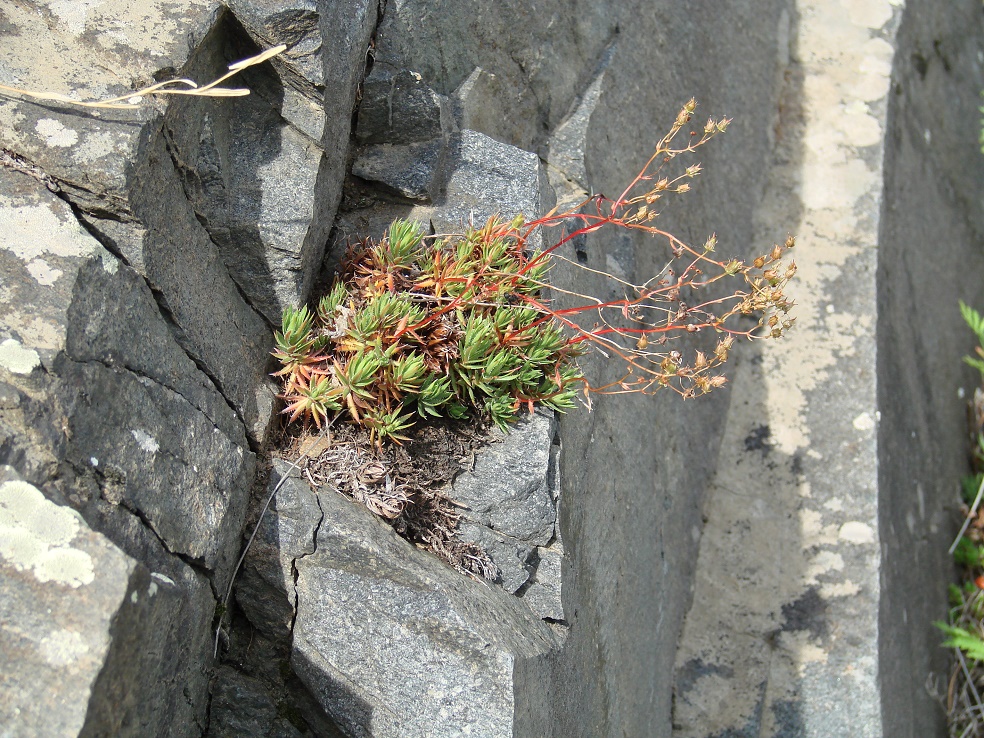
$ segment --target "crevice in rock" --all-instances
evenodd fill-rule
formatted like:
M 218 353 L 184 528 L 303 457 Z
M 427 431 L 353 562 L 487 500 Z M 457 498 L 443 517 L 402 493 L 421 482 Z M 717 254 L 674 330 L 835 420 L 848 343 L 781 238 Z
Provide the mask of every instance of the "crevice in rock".
M 78 480 L 91 479 L 99 490 L 100 500 L 114 510 L 129 516 L 137 521 L 143 529 L 147 531 L 163 553 L 180 561 L 199 574 L 208 582 L 214 600 L 218 603 L 218 596 L 214 580 L 214 572 L 200 559 L 173 550 L 159 533 L 153 523 L 146 514 L 130 501 L 121 497 L 110 489 L 112 484 L 121 483 L 101 469 L 81 465 L 65 458 L 62 463 L 70 470 L 72 475 Z M 95 521 L 89 521 L 87 516 L 87 522 L 93 523 L 93 529 L 102 530 L 104 526 L 100 525 Z
M 190 399 L 177 388 L 125 363 L 115 364 L 109 361 L 104 361 L 97 359 L 83 360 L 72 357 L 71 362 L 78 364 L 92 364 L 101 366 L 114 371 L 123 370 L 142 380 L 146 380 L 175 394 L 201 414 L 217 429 L 223 433 L 221 425 L 204 407 Z M 218 390 L 214 388 L 217 396 L 224 398 Z M 234 438 L 229 440 L 235 444 Z M 182 463 L 188 463 L 181 459 Z
M 219 601 L 220 594 L 217 590 L 214 580 L 214 572 L 206 566 L 204 562 L 200 559 L 172 550 L 157 531 L 153 523 L 142 511 L 128 500 L 124 499 L 114 506 L 125 511 L 138 520 L 154 537 L 166 553 L 174 557 L 202 576 L 208 584 L 215 602 Z M 100 481 L 100 473 L 96 470 L 97 485 Z M 115 504 L 107 499 L 103 499 L 110 504 Z
M 297 588 L 299 573 L 296 565 L 298 560 L 302 559 L 317 553 L 317 548 L 318 534 L 325 518 L 324 508 L 322 506 L 319 492 L 312 490 L 317 505 L 320 512 L 320 516 L 317 522 L 314 526 L 312 534 L 312 549 L 310 553 L 305 553 L 295 558 L 291 562 L 291 568 L 293 592 L 293 600 L 292 605 L 293 613 L 289 629 L 292 635 L 297 617 L 299 596 Z
M 248 427 L 239 411 L 223 390 L 221 383 L 202 360 L 190 350 L 188 341 L 184 339 L 184 331 L 174 317 L 162 292 L 154 287 L 148 279 L 138 271 L 134 270 L 147 286 L 154 298 L 160 313 L 182 351 L 189 358 L 208 380 L 218 395 L 232 411 L 246 432 Z M 85 209 L 75 202 L 62 190 L 54 193 L 67 204 L 79 225 L 112 255 L 124 265 L 132 269 L 132 266 L 116 242 L 89 220 L 86 216 L 107 219 L 122 223 L 128 221 L 112 213 L 95 212 Z M 124 365 L 125 369 L 135 375 L 155 382 L 179 395 L 204 415 L 218 428 L 216 421 L 202 408 L 191 402 L 175 388 L 161 382 L 129 366 Z M 250 438 L 250 434 L 245 432 L 252 451 L 258 451 L 259 443 Z M 240 293 L 248 305 L 249 303 L 240 288 Z M 103 362 L 99 362 L 110 368 L 114 367 Z M 258 315 L 263 315 L 250 306 Z
M 125 265 L 132 268 L 132 265 L 126 257 L 119 245 L 110 237 L 99 229 L 85 217 L 88 213 L 84 211 L 75 203 L 71 200 L 58 194 L 70 208 L 80 226 L 112 255 Z
M 224 390 L 221 382 L 209 368 L 206 363 L 189 348 L 189 343 L 184 337 L 184 330 L 176 320 L 172 311 L 168 305 L 166 297 L 160 290 L 156 289 L 148 281 L 148 286 L 162 316 L 175 338 L 176 342 L 195 365 L 210 381 L 218 394 L 228 406 L 245 429 L 249 427 L 235 405 L 228 397 Z M 260 443 L 259 439 L 252 439 L 247 432 L 246 436 L 252 451 L 258 452 Z

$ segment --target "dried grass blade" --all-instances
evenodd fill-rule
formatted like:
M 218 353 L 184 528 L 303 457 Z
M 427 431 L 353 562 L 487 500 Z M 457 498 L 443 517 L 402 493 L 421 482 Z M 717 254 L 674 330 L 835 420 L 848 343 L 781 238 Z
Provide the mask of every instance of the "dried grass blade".
M 209 84 L 199 87 L 197 83 L 189 79 L 176 79 L 159 82 L 128 94 L 98 101 L 82 101 L 60 93 L 32 91 L 0 84 L 0 91 L 40 100 L 60 102 L 81 107 L 107 109 L 136 109 L 145 104 L 145 98 L 157 95 L 182 95 L 220 97 L 235 97 L 248 95 L 250 91 L 245 88 L 223 88 L 218 85 L 246 68 L 262 63 L 282 53 L 287 49 L 287 45 L 280 45 L 266 50 L 252 57 L 229 64 L 229 71 Z M 189 89 L 170 89 L 175 85 L 186 85 Z

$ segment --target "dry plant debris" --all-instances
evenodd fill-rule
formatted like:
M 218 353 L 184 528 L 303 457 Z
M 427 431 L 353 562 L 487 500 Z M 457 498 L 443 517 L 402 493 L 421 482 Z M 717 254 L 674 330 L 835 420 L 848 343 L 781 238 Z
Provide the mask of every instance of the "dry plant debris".
M 387 521 L 399 534 L 419 547 L 432 553 L 459 571 L 494 581 L 498 575 L 498 568 L 480 547 L 457 540 L 457 527 L 461 513 L 447 494 L 454 477 L 471 463 L 477 450 L 495 440 L 494 432 L 477 418 L 459 421 L 434 419 L 414 426 L 403 445 L 374 443 L 368 430 L 355 424 L 346 424 L 330 428 L 326 434 L 292 428 L 282 441 L 280 455 L 287 460 L 300 459 L 299 469 L 314 489 L 333 489 L 363 504 L 374 513 Z

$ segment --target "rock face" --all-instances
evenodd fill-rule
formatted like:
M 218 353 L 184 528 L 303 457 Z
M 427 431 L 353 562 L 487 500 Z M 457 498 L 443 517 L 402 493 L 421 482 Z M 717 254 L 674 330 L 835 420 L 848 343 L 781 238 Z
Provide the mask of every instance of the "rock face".
M 70 679 L 53 686 L 53 696 L 75 708 L 93 726 L 155 729 L 176 719 L 189 736 L 205 719 L 207 677 L 199 669 L 207 651 L 214 600 L 209 580 L 217 587 L 229 577 L 255 464 L 242 423 L 213 384 L 179 346 L 145 281 L 88 235 L 67 205 L 28 175 L 0 167 L 0 207 L 7 225 L 0 252 L 9 297 L 4 309 L 4 352 L 0 362 L 6 388 L 2 424 L 4 459 L 30 487 L 38 512 L 13 517 L 11 535 L 15 541 L 30 531 L 47 535 L 45 505 L 70 522 L 75 536 L 97 540 L 117 558 L 119 589 L 115 599 L 100 600 L 100 617 L 64 626 L 91 646 L 92 672 L 100 677 L 86 690 L 74 691 Z M 64 590 L 34 570 L 35 586 L 55 587 L 35 600 L 60 596 L 70 611 L 84 608 L 90 588 Z M 155 688 L 153 683 L 188 684 L 189 698 Z M 30 660 L 14 660 L 27 685 L 43 686 L 28 677 Z M 68 665 L 91 649 L 64 656 Z M 66 533 L 58 539 L 65 547 L 74 539 Z M 4 707 L 13 720 L 17 702 Z M 10 563 L 19 571 L 16 547 Z M 58 506 L 68 503 L 82 515 Z
M 376 5 L 330 6 L 304 30 L 349 51 L 310 65 L 312 45 L 297 44 L 276 67 L 269 63 L 240 79 L 255 90 L 247 99 L 182 98 L 133 110 L 93 110 L 11 96 L 0 99 L 0 271 L 0 461 L 4 466 L 0 576 L 5 594 L 0 629 L 4 665 L 0 704 L 3 725 L 15 735 L 201 735 L 206 727 L 216 594 L 225 590 L 237 557 L 258 447 L 272 418 L 274 388 L 266 373 L 272 335 L 281 307 L 305 296 L 317 272 L 340 194 L 352 109 Z M 207 83 L 276 34 L 298 29 L 297 22 L 276 25 L 257 3 L 238 19 L 220 2 L 135 0 L 115 5 L 42 3 L 0 10 L 0 82 L 27 89 L 67 93 L 79 99 L 107 98 L 181 73 Z
M 966 204 L 981 171 L 959 153 L 976 146 L 972 121 L 981 86 L 979 5 L 911 2 L 901 25 L 895 2 L 809 3 L 735 1 L 704 14 L 674 3 L 494 0 L 451 5 L 430 0 L 125 0 L 116 3 L 33 0 L 0 7 L 0 84 L 90 99 L 124 96 L 176 75 L 208 83 L 237 61 L 282 42 L 286 52 L 226 83 L 251 89 L 248 97 L 162 97 L 133 109 L 97 109 L 6 93 L 0 99 L 0 614 L 0 723 L 13 735 L 337 736 L 486 735 L 519 736 L 824 735 L 824 726 L 856 726 L 858 734 L 931 735 L 940 728 L 921 683 L 936 661 L 929 604 L 906 610 L 902 590 L 929 591 L 947 568 L 913 520 L 945 539 L 943 486 L 962 461 L 940 450 L 938 466 L 914 466 L 926 428 L 958 379 L 943 357 L 960 339 L 942 325 L 936 292 L 955 273 L 972 301 L 977 257 L 968 248 L 926 252 L 924 243 L 971 244 L 982 223 Z M 276 492 L 239 575 L 233 603 L 221 603 L 246 536 L 271 488 L 257 483 L 257 461 L 276 415 L 268 355 L 283 306 L 303 301 L 349 237 L 377 236 L 395 216 L 419 219 L 433 234 L 521 212 L 530 218 L 594 192 L 619 193 L 683 102 L 692 96 L 736 124 L 702 159 L 707 173 L 684 210 L 661 214 L 665 228 L 696 242 L 717 228 L 728 251 L 799 228 L 827 249 L 806 268 L 812 357 L 842 352 L 815 372 L 781 358 L 782 371 L 746 370 L 727 424 L 727 397 L 682 407 L 672 398 L 605 398 L 591 415 L 533 416 L 453 483 L 466 537 L 487 547 L 502 573 L 496 586 L 468 580 L 406 543 L 361 507 L 273 468 Z M 792 494 L 789 514 L 826 557 L 793 573 L 797 597 L 775 602 L 756 620 L 777 660 L 735 662 L 797 694 L 737 686 L 740 723 L 715 724 L 701 712 L 731 663 L 704 640 L 677 648 L 701 554 L 699 601 L 722 602 L 706 573 L 737 571 L 713 563 L 714 546 L 699 547 L 705 489 L 718 494 L 734 475 L 714 469 L 722 439 L 760 445 L 769 479 Z M 596 233 L 571 243 L 571 260 L 629 281 L 648 278 L 666 262 L 650 238 Z M 846 97 L 814 120 L 803 105 L 831 86 L 816 76 L 851 58 L 853 67 L 838 70 Z M 848 415 L 852 434 L 796 442 L 819 381 L 827 391 L 810 423 L 833 429 Z M 591 275 L 557 265 L 555 285 L 608 295 Z M 843 469 L 857 504 L 839 507 L 829 469 Z M 758 436 L 740 424 L 747 408 L 778 413 Z M 763 654 L 763 640 L 733 638 L 720 618 L 721 642 Z M 828 45 L 832 27 L 853 32 L 851 57 Z M 846 292 L 825 306 L 817 298 L 839 269 Z M 584 364 L 592 377 L 618 380 L 598 356 Z M 221 615 L 223 661 L 212 660 L 216 615 Z M 871 161 L 887 130 L 884 173 Z M 886 614 L 901 611 L 919 625 L 906 630 Z M 892 58 L 899 96 L 885 98 Z M 894 557 L 879 579 L 880 545 Z M 710 632 L 693 612 L 686 632 Z M 711 531 L 729 508 L 718 496 Z M 775 397 L 799 407 L 790 421 Z
M 555 470 L 560 445 L 555 445 L 556 431 L 554 418 L 541 411 L 519 421 L 501 443 L 494 444 L 477 457 L 473 469 L 463 471 L 455 480 L 449 495 L 461 507 L 463 519 L 459 526 L 462 540 L 476 543 L 488 552 L 500 571 L 500 581 L 506 592 L 515 593 L 527 585 L 537 572 L 541 551 L 557 540 L 557 505 L 559 494 Z
M 293 636 L 292 666 L 305 684 L 349 736 L 456 736 L 466 727 L 478 736 L 511 736 L 513 732 L 513 665 L 516 660 L 543 654 L 557 644 L 550 630 L 520 601 L 481 582 L 466 580 L 457 572 L 399 538 L 391 528 L 358 505 L 328 490 L 318 494 L 324 517 L 318 529 L 315 552 L 297 561 L 297 622 Z

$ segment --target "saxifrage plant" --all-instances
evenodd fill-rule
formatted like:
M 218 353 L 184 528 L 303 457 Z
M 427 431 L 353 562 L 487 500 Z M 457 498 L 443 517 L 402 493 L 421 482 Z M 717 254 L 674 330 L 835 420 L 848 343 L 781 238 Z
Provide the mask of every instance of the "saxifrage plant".
M 275 341 L 288 417 L 321 426 L 329 416 L 340 413 L 369 429 L 373 438 L 400 440 L 417 417 L 463 417 L 471 410 L 483 411 L 502 427 L 522 408 L 538 403 L 562 412 L 572 407 L 579 392 L 589 401 L 592 393 L 651 393 L 668 386 L 686 398 L 705 393 L 726 383 L 719 371 L 737 337 L 780 337 L 793 323 L 784 289 L 796 266 L 782 262 L 793 238 L 748 263 L 738 259 L 715 259 L 715 236 L 696 249 L 655 225 L 662 199 L 687 192 L 702 168 L 697 163 L 670 174 L 671 163 L 725 131 L 730 121 L 709 119 L 702 130 L 687 131 L 684 145 L 673 142 L 689 125 L 697 103 L 686 103 L 644 167 L 615 200 L 596 194 L 572 209 L 529 220 L 521 213 L 507 221 L 498 217 L 451 235 L 427 235 L 419 224 L 396 220 L 378 243 L 368 239 L 350 248 L 338 278 L 313 311 L 305 307 L 287 309 Z M 639 285 L 608 275 L 623 296 L 608 300 L 550 286 L 547 276 L 554 259 L 589 269 L 559 253 L 565 243 L 610 225 L 663 238 L 672 257 L 663 269 Z M 625 366 L 620 378 L 596 387 L 588 382 L 577 359 L 592 348 Z M 694 350 L 688 360 L 672 343 L 677 337 L 705 330 L 713 331 L 719 338 L 709 351 Z M 550 246 L 536 253 L 529 246 L 535 233 L 563 227 L 562 235 Z M 707 288 L 726 279 L 739 285 L 724 296 Z M 741 315 L 758 317 L 755 325 L 742 327 L 731 319 Z M 563 308 L 547 297 L 551 292 L 575 304 Z

